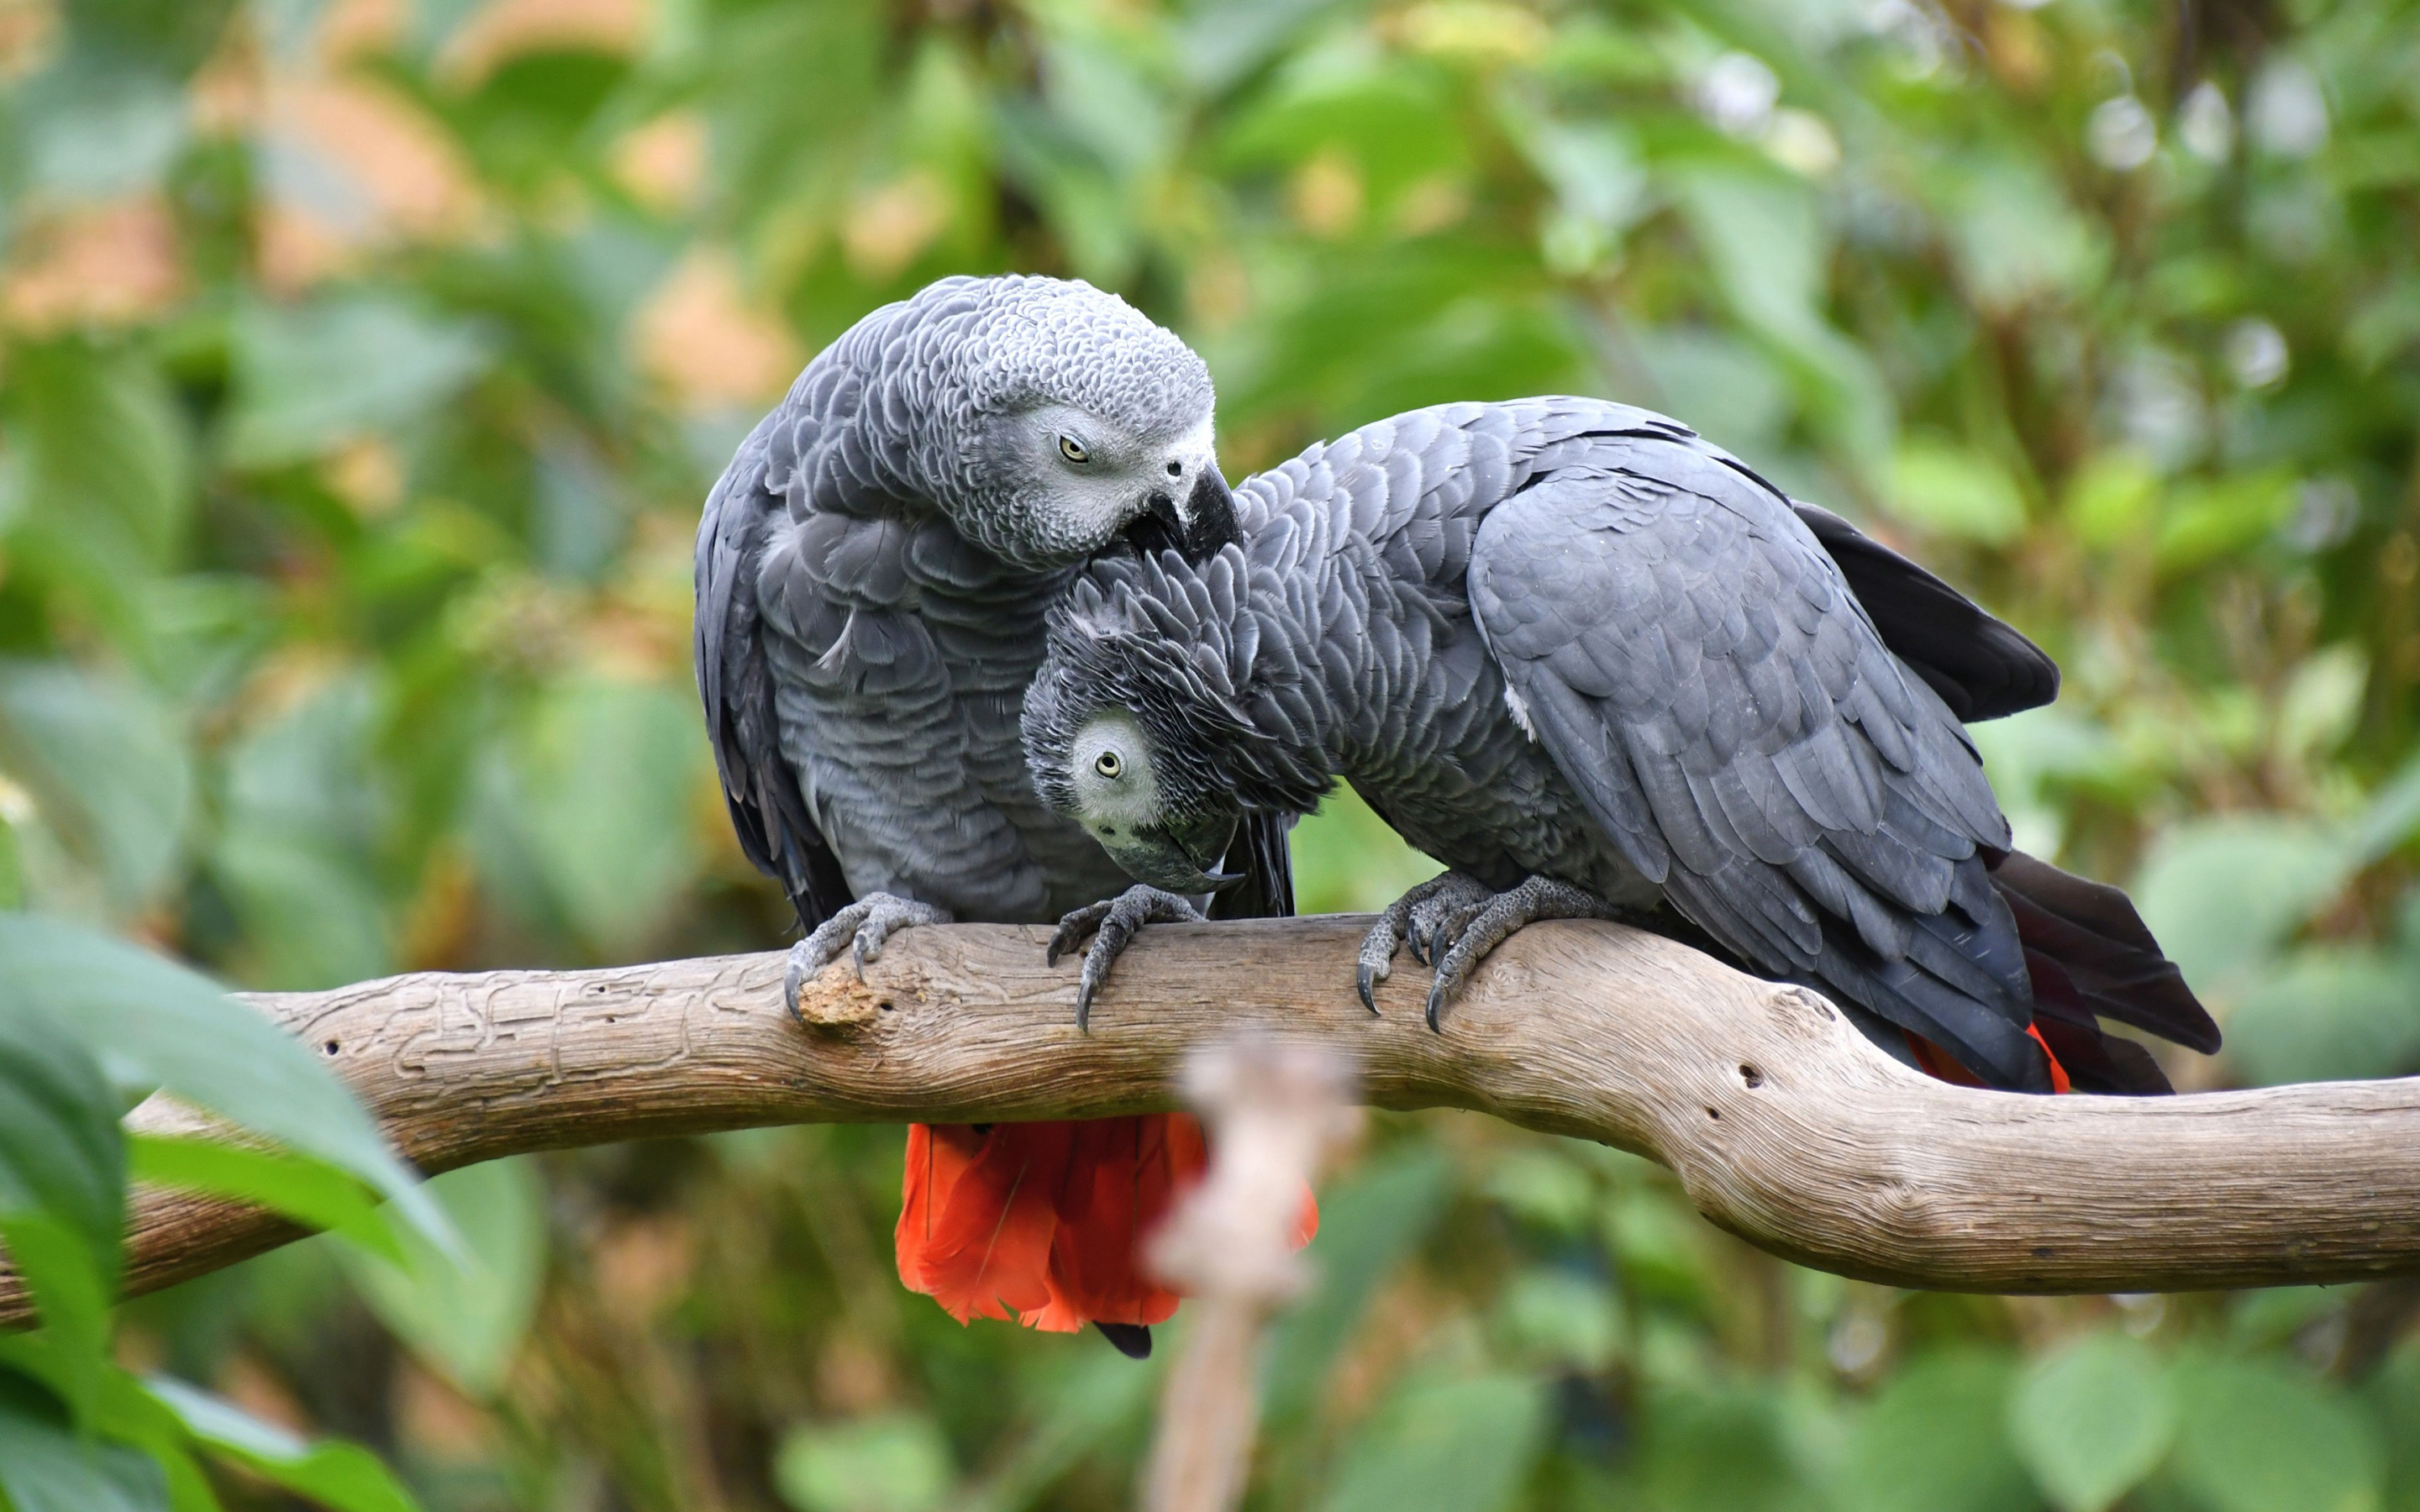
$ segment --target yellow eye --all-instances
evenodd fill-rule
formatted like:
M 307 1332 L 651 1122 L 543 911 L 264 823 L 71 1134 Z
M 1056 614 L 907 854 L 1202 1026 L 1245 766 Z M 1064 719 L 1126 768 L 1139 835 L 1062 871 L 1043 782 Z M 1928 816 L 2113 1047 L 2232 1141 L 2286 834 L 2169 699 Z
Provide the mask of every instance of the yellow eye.
M 1114 779 L 1122 776 L 1123 763 L 1121 757 L 1114 750 L 1103 750 L 1096 758 L 1094 764 L 1095 770 L 1104 778 Z
M 1089 450 L 1073 437 L 1062 435 L 1058 442 L 1063 456 L 1071 463 L 1083 464 L 1089 462 Z

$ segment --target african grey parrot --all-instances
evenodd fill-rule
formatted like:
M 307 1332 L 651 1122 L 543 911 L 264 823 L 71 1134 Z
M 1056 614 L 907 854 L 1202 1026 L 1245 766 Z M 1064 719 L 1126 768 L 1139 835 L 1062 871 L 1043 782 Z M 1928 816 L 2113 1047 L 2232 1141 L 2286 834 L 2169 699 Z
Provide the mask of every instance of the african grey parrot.
M 1527 921 L 1562 917 L 1681 918 L 1750 969 L 1819 986 L 1895 1053 L 1947 1073 L 1939 1053 L 1998 1088 L 2158 1090 L 2166 1083 L 2140 1045 L 2101 1032 L 2102 1014 L 2210 1051 L 2218 1032 L 2121 894 L 2018 854 L 1962 722 L 2048 701 L 2056 670 L 2028 640 L 1837 517 L 1793 501 L 1674 420 L 1597 399 L 1549 398 L 1429 409 L 1372 424 L 1249 480 L 1236 493 L 1242 540 L 1198 564 L 1169 555 L 1097 565 L 1053 613 L 1050 657 L 1028 693 L 1023 723 L 1037 790 L 1142 880 L 1191 887 L 1240 819 L 1308 812 L 1340 774 L 1409 841 L 1453 869 L 1395 903 L 1367 935 L 1358 973 L 1365 1004 L 1403 942 L 1435 964 L 1432 1025 L 1488 951 Z
M 809 934 L 791 952 L 787 995 L 851 942 L 860 974 L 898 927 L 948 920 L 1063 923 L 1051 953 L 1098 929 L 1082 984 L 1086 998 L 1125 936 L 1144 919 L 1198 917 L 1187 901 L 1135 887 L 1081 828 L 1040 804 L 1031 789 L 1018 744 L 1018 702 L 1044 652 L 1044 612 L 1087 561 L 1104 552 L 1175 549 L 1195 558 L 1233 537 L 1233 501 L 1213 455 L 1213 389 L 1205 365 L 1177 337 L 1091 285 L 1042 277 L 950 278 L 864 317 L 809 364 L 784 400 L 748 436 L 706 503 L 697 541 L 694 657 L 707 724 L 732 820 L 750 860 L 781 882 Z M 1070 1306 L 1132 1352 L 1149 1343 L 1137 1304 L 1075 1284 L 1072 1259 L 1047 1274 L 997 1274 L 983 1180 L 1004 1209 L 1040 1135 L 1030 1127 L 911 1134 L 928 1158 L 908 1179 L 918 1224 L 986 1232 L 971 1255 L 928 1253 L 954 1241 L 901 1232 L 902 1276 L 958 1310 L 1000 1316 L 1000 1304 L 1070 1327 Z M 1219 907 L 1230 916 L 1291 911 L 1282 819 L 1248 828 Z M 1109 1120 L 1047 1156 L 1063 1164 L 1110 1137 L 1144 1140 L 1149 1120 Z M 1058 1214 L 1029 1214 L 1047 1252 L 1055 1222 L 1071 1235 L 1112 1221 L 1079 1212 L 1063 1194 Z M 1131 1237 L 1089 1273 L 1133 1289 Z M 982 1181 L 932 1176 L 943 1158 L 975 1160 Z M 1158 1146 L 1131 1145 L 1117 1159 L 1157 1160 Z

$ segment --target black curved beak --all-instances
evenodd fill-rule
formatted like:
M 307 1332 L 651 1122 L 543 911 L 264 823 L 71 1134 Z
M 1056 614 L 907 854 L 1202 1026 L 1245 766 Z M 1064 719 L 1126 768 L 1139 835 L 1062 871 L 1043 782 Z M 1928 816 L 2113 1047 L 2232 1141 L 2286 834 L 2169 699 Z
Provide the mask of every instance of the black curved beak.
M 1204 467 L 1180 511 L 1182 517 L 1181 551 L 1189 563 L 1199 564 L 1225 546 L 1242 539 L 1233 494 L 1215 463 Z
M 1218 891 L 1243 880 L 1244 873 L 1218 871 L 1232 840 L 1236 822 L 1233 816 L 1221 816 L 1177 825 L 1125 831 L 1113 838 L 1103 836 L 1099 841 L 1120 867 L 1136 880 L 1174 892 L 1189 894 Z

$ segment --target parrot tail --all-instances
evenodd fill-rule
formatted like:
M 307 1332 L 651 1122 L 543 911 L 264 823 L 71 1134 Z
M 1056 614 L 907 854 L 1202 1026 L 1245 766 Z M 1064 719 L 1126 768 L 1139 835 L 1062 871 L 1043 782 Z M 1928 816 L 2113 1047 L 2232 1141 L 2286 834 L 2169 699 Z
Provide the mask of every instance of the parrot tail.
M 1159 1114 L 1071 1122 L 910 1126 L 895 1249 L 899 1276 L 908 1289 L 929 1295 L 962 1323 L 977 1317 L 1010 1319 L 1048 1332 L 1075 1332 L 1094 1322 L 1124 1353 L 1148 1354 L 1148 1327 L 1171 1316 L 1179 1297 L 1143 1273 L 1140 1242 L 1207 1167 L 1206 1149 L 1200 1123 L 1186 1114 Z M 1307 1242 L 1317 1220 L 1308 1193 L 1296 1243 Z
M 2141 1043 L 2104 1031 L 2100 1019 L 2113 1019 L 2207 1054 L 2220 1048 L 2221 1033 L 2121 890 L 2065 872 L 2022 852 L 2011 851 L 1989 862 L 1993 888 L 2010 909 L 2024 953 L 2036 1012 L 2030 1032 L 2051 1056 L 2053 1082 L 2059 1091 L 2160 1095 L 2174 1090 L 2155 1059 Z M 1910 1039 L 1920 1065 L 1942 1079 L 1979 1086 L 1937 1048 Z

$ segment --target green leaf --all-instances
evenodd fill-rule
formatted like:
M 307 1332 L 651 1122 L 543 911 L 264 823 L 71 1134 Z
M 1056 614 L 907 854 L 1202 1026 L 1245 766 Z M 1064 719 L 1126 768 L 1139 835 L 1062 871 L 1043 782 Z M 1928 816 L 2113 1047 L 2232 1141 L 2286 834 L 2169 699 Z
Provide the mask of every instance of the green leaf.
M 1841 1504 L 1859 1512 L 2024 1512 L 2037 1504 L 2024 1470 L 2009 1449 L 2005 1430 L 2014 1377 L 2014 1363 L 1999 1353 L 1961 1350 L 1924 1357 L 1904 1368 L 1879 1393 L 1853 1431 L 1837 1487 Z
M 542 1195 L 533 1162 L 519 1158 L 467 1167 L 434 1179 L 427 1186 L 460 1236 L 464 1257 L 456 1264 L 416 1232 L 401 1236 L 409 1262 L 401 1266 L 357 1250 L 342 1251 L 348 1271 L 372 1309 L 414 1352 L 473 1396 L 489 1399 L 501 1387 L 535 1311 L 547 1259 Z
M 945 1504 L 956 1476 L 946 1440 L 931 1418 L 919 1412 L 893 1412 L 844 1424 L 810 1426 L 793 1429 L 783 1440 L 774 1463 L 774 1484 L 783 1500 L 799 1512 L 927 1512 Z
M 240 466 L 261 467 L 304 459 L 357 436 L 390 432 L 417 419 L 453 396 L 487 364 L 488 342 L 470 327 L 435 318 L 395 298 L 362 296 L 292 309 L 262 303 L 247 305 L 237 317 L 238 398 L 226 440 L 229 458 Z
M 517 801 L 511 805 L 549 891 L 582 935 L 599 948 L 636 949 L 675 900 L 700 859 L 692 800 L 706 774 L 690 700 L 665 687 L 585 677 L 551 690 L 544 699 L 513 764 Z
M 127 916 L 150 903 L 171 881 L 193 804 L 194 779 L 181 731 L 173 711 L 139 684 L 58 663 L 0 659 L 0 766 L 23 784 L 38 802 L 27 831 L 39 830 L 87 877 L 91 910 Z M 32 879 L 58 888 L 67 879 L 45 876 L 38 867 Z
M 372 1452 L 354 1444 L 333 1441 L 304 1442 L 282 1428 L 258 1420 L 228 1401 L 172 1378 L 153 1376 L 144 1383 L 150 1396 L 170 1411 L 194 1439 L 233 1462 L 334 1512 L 419 1512 L 419 1504 Z
M 2256 1085 L 2401 1075 L 2420 1067 L 2420 961 L 2367 948 L 2327 945 L 2297 950 L 2246 991 L 2226 1022 L 2226 1056 Z
M 2063 1512 L 2102 1512 L 2153 1470 L 2167 1452 L 2176 1433 L 2176 1408 L 2160 1364 L 2145 1345 L 2119 1333 L 2102 1332 L 2087 1335 L 2026 1368 L 2009 1407 L 2009 1435 L 2018 1456 L 2051 1499 Z
M 14 1512 L 169 1512 L 168 1488 L 160 1467 L 146 1456 L 127 1447 L 83 1439 L 45 1411 L 38 1396 L 14 1380 L 0 1374 L 0 1499 Z
M 1263 1378 L 1269 1416 L 1281 1419 L 1305 1412 L 1322 1396 L 1326 1379 L 1363 1317 L 1371 1300 L 1435 1225 L 1450 1194 L 1449 1170 L 1436 1151 L 1422 1149 L 1375 1160 L 1320 1195 L 1321 1228 L 1308 1257 L 1316 1276 L 1311 1291 L 1275 1324 L 1267 1348 Z
M 337 679 L 286 713 L 246 733 L 227 752 L 224 825 L 211 858 L 213 875 L 225 883 L 246 927 L 245 978 L 271 989 L 318 989 L 385 975 L 396 969 L 385 914 L 373 868 L 381 792 L 362 774 L 378 769 L 374 755 L 375 690 L 366 675 Z
M 118 1103 L 94 1059 L 74 1038 L 23 1003 L 16 985 L 0 977 L 0 1238 L 33 1295 L 47 1337 L 57 1349 L 57 1382 L 79 1420 L 88 1417 L 96 1401 L 109 1333 L 108 1314 L 119 1273 L 125 1169 Z
M 2314 821 L 2280 816 L 2228 816 L 2189 821 L 2162 833 L 2130 891 L 2146 923 L 2197 991 L 2238 985 L 2265 963 L 2287 935 L 2343 887 L 2357 859 L 2339 835 Z
M 139 1091 L 153 1086 L 347 1170 L 382 1193 L 408 1220 L 428 1236 L 444 1236 L 445 1222 L 387 1144 L 369 1116 L 328 1069 L 295 1040 L 186 967 L 82 926 L 37 916 L 0 916 L 0 979 L 13 981 L 24 1003 L 85 1041 L 120 1087 Z
M 2023 532 L 2027 519 L 2023 498 L 2008 475 L 1979 454 L 1935 440 L 1912 438 L 1900 446 L 1883 501 L 1894 517 L 1942 535 L 1991 545 L 2004 545 Z
M 1543 1445 L 1546 1400 L 1540 1382 L 1521 1377 L 1496 1375 L 1465 1380 L 1409 1383 L 1400 1389 L 1347 1447 L 1330 1491 L 1318 1504 L 1323 1512 L 1496 1512 L 1511 1504 Z
M 2299 1371 L 2265 1361 L 2192 1356 L 2180 1360 L 2174 1377 L 2180 1415 L 2175 1463 L 2180 1479 L 2214 1512 L 2368 1512 L 2378 1506 L 2383 1474 L 2383 1458 L 2372 1426 L 2348 1399 Z
M 287 1151 L 248 1148 L 205 1138 L 171 1137 L 136 1134 L 129 1138 L 130 1170 L 134 1179 L 167 1187 L 233 1198 L 259 1206 L 318 1229 L 334 1232 L 396 1263 L 409 1263 L 408 1257 L 374 1195 L 352 1175 L 332 1165 Z

